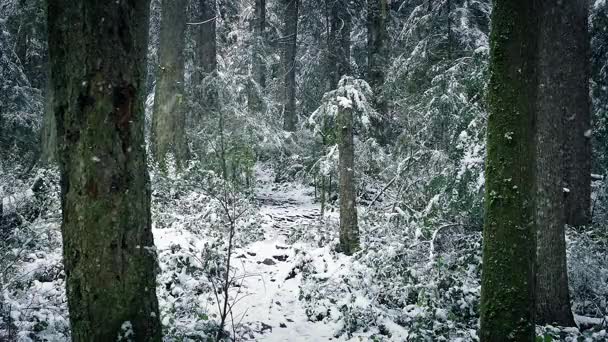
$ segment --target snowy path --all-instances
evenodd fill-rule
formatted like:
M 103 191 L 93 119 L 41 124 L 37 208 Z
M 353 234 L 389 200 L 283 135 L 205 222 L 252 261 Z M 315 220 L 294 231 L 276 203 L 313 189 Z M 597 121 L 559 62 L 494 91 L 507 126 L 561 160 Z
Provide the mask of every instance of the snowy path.
M 290 229 L 296 225 L 305 225 L 317 220 L 320 214 L 319 205 L 313 203 L 310 194 L 312 189 L 297 185 L 282 186 L 273 184 L 271 176 L 261 172 L 258 176 L 258 186 L 256 193 L 264 219 L 265 239 L 251 244 L 235 253 L 239 274 L 244 275 L 242 287 L 234 292 L 241 291 L 237 298 L 243 298 L 235 305 L 234 312 L 235 320 L 257 328 L 256 336 L 243 336 L 243 338 L 253 338 L 257 341 L 326 341 L 332 339 L 333 326 L 308 321 L 305 313 L 298 300 L 301 275 L 292 273 L 298 258 L 298 246 L 288 244 L 286 238 Z

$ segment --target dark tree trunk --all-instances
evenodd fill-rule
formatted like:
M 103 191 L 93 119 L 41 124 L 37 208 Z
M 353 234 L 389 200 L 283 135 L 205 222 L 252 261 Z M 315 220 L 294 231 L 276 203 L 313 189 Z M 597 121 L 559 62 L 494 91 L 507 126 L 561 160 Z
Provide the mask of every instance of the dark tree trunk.
M 252 22 L 255 42 L 254 45 L 254 53 L 253 63 L 254 79 L 261 89 L 266 87 L 266 67 L 262 53 L 265 43 L 266 10 L 266 0 L 255 0 L 255 17 Z
M 159 52 L 159 65 L 157 71 L 157 77 L 151 135 L 151 146 L 154 158 L 163 170 L 166 166 L 167 155 L 172 153 L 179 169 L 188 160 L 188 149 L 185 136 L 184 87 L 184 45 L 185 36 L 187 0 L 163 0 L 162 5 Z
M 480 339 L 485 342 L 514 341 L 535 341 L 535 258 L 536 254 L 535 215 L 535 162 L 534 125 L 535 79 L 537 15 L 533 0 L 497 0 L 493 2 L 492 25 L 490 40 L 490 80 L 488 98 L 489 113 L 487 135 L 485 214 L 483 238 L 483 264 L 480 311 Z
M 248 105 L 252 112 L 260 112 L 264 110 L 262 96 L 262 92 L 266 84 L 266 69 L 264 53 L 265 42 L 266 6 L 266 0 L 255 0 L 254 17 L 250 23 L 253 34 L 252 55 L 252 71 L 253 81 L 248 86 Z
M 114 341 L 130 323 L 136 341 L 161 341 L 161 334 L 155 277 L 156 262 L 150 215 L 150 188 L 144 143 L 144 98 L 149 8 L 149 1 L 54 0 L 48 2 L 49 39 L 54 111 L 56 119 L 58 139 L 58 156 L 61 172 L 62 231 L 68 305 L 73 341 Z
M 329 84 L 330 90 L 337 88 L 338 83 L 342 76 L 349 75 L 351 71 L 350 64 L 350 45 L 351 23 L 352 19 L 349 10 L 349 0 L 326 0 L 330 2 L 329 6 L 330 28 L 328 40 L 328 47 L 329 63 L 328 68 Z
M 356 190 L 354 176 L 354 166 L 353 109 L 348 106 L 345 107 L 339 104 L 338 112 L 337 125 L 339 132 L 339 170 L 340 232 L 339 236 L 340 244 L 340 250 L 347 255 L 351 255 L 359 249 L 359 235 L 356 202 Z
M 388 63 L 388 39 L 387 26 L 388 6 L 386 0 L 368 0 L 367 32 L 368 64 L 368 81 L 374 93 L 374 105 L 382 117 L 387 113 L 387 104 L 383 94 L 382 88 L 385 80 L 385 73 Z M 383 126 L 382 121 L 372 117 L 372 128 L 374 137 L 383 145 L 387 143 L 389 133 Z
M 368 7 L 367 30 L 368 60 L 368 81 L 380 101 L 381 90 L 385 77 L 385 71 L 388 61 L 388 53 L 387 42 L 388 38 L 387 29 L 387 22 L 388 8 L 386 0 L 368 0 Z
M 197 21 L 195 26 L 196 34 L 196 39 L 195 56 L 196 60 L 194 64 L 198 69 L 193 82 L 197 84 L 207 75 L 216 71 L 217 67 L 216 42 L 216 0 L 199 0 Z
M 285 93 L 283 98 L 284 102 L 284 129 L 288 131 L 295 131 L 297 122 L 296 105 L 296 63 L 295 65 L 297 42 L 297 28 L 299 0 L 283 0 L 283 7 L 285 11 L 284 37 L 285 41 L 283 64 L 285 72 L 284 80 L 285 84 Z
M 568 187 L 564 174 L 571 177 L 574 173 L 589 182 L 590 172 L 588 155 L 569 146 L 574 138 L 571 132 L 580 132 L 579 142 L 587 142 L 580 120 L 589 120 L 588 85 L 588 58 L 587 51 L 589 40 L 587 33 L 587 10 L 577 2 L 550 2 L 541 3 L 540 30 L 538 64 L 537 137 L 537 224 L 536 319 L 539 324 L 557 324 L 561 326 L 574 326 L 574 319 L 571 309 L 568 285 L 565 234 L 564 228 L 568 214 L 573 214 L 573 211 L 565 211 L 570 199 L 581 195 L 580 188 L 572 188 L 570 193 L 563 191 Z M 586 165 L 576 166 L 575 170 L 568 170 L 572 165 L 573 159 L 583 163 L 582 157 L 587 157 Z M 581 158 L 577 159 L 577 153 L 582 153 Z
M 566 223 L 575 226 L 585 225 L 591 223 L 591 123 L 589 89 L 590 67 L 590 38 L 588 30 L 588 15 L 589 5 L 588 0 L 559 2 L 561 5 L 555 14 L 562 19 L 562 23 L 554 22 L 554 30 L 558 30 L 561 35 L 554 32 L 553 39 L 558 39 L 561 44 L 559 52 L 554 52 L 562 57 L 559 64 L 555 65 L 562 73 L 557 81 L 562 83 L 560 102 L 564 113 L 565 135 L 565 148 L 566 158 L 565 179 L 566 187 L 569 191 L 566 195 Z
M 47 82 L 47 88 L 45 92 L 44 106 L 42 130 L 41 131 L 41 142 L 42 146 L 41 151 L 42 151 L 41 160 L 43 164 L 51 164 L 56 161 L 57 149 L 57 136 L 56 123 L 52 106 L 53 106 L 53 94 L 50 83 L 50 78 Z

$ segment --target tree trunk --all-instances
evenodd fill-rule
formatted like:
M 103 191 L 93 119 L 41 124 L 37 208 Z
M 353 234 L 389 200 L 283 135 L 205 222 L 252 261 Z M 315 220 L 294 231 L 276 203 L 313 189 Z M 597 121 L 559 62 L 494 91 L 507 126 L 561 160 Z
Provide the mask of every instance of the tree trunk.
M 184 45 L 185 36 L 187 0 L 163 0 L 160 31 L 159 64 L 157 71 L 157 79 L 153 115 L 152 120 L 151 145 L 154 159 L 163 170 L 166 166 L 167 155 L 173 154 L 177 167 L 181 168 L 188 158 L 188 148 L 185 136 L 184 87 Z
M 45 94 L 44 104 L 43 121 L 41 133 L 42 154 L 41 159 L 42 163 L 47 165 L 56 162 L 57 148 L 57 132 L 55 119 L 53 109 L 53 95 L 49 79 L 47 82 L 47 88 Z
M 535 167 L 534 126 L 535 78 L 537 15 L 533 2 L 526 0 L 495 0 L 493 7 L 490 41 L 490 79 L 488 99 L 489 113 L 487 135 L 485 214 L 483 238 L 483 264 L 480 311 L 480 339 L 485 342 L 514 341 L 535 341 L 535 260 L 536 250 L 534 193 Z
M 296 56 L 297 30 L 298 14 L 299 0 L 283 0 L 283 4 L 285 12 L 284 37 L 285 41 L 284 56 L 284 66 L 285 74 L 284 78 L 285 86 L 285 94 L 283 98 L 284 102 L 284 129 L 288 131 L 295 131 L 297 122 L 296 105 L 296 69 L 295 62 Z
M 330 8 L 330 29 L 328 41 L 329 63 L 328 70 L 329 82 L 330 90 L 337 88 L 339 82 L 342 76 L 350 74 L 351 70 L 350 65 L 350 47 L 351 43 L 350 39 L 351 27 L 351 23 L 352 19 L 349 10 L 348 0 L 327 0 L 331 1 Z
M 562 73 L 558 82 L 568 82 L 562 84 L 563 89 L 560 97 L 564 118 L 564 123 L 567 128 L 565 134 L 565 150 L 566 156 L 565 181 L 567 190 L 565 207 L 566 213 L 566 223 L 575 226 L 585 225 L 591 223 L 591 121 L 589 92 L 590 64 L 590 38 L 588 30 L 588 15 L 589 5 L 588 0 L 560 2 L 561 6 L 556 5 L 559 9 L 562 22 L 555 21 L 554 30 L 559 30 L 560 35 L 553 31 L 552 39 L 558 39 L 557 44 L 562 43 L 560 47 L 561 62 L 555 65 Z
M 129 327 L 133 333 L 131 339 L 137 341 L 162 341 L 155 278 L 156 262 L 150 217 L 150 185 L 147 171 L 144 141 L 144 98 L 149 8 L 149 1 L 54 0 L 48 2 L 49 38 L 54 113 L 56 118 L 58 141 L 58 156 L 61 173 L 61 187 L 63 252 L 72 341 L 116 341 Z
M 262 53 L 265 43 L 266 10 L 266 0 L 255 0 L 255 19 L 252 21 L 255 43 L 254 42 L 253 63 L 254 79 L 260 88 L 265 88 L 266 84 L 266 67 Z
M 347 255 L 351 255 L 359 249 L 359 233 L 357 219 L 356 196 L 356 191 L 354 181 L 354 153 L 353 130 L 353 109 L 348 106 L 339 105 L 338 111 L 337 125 L 339 132 L 339 165 L 340 219 L 340 234 L 339 238 L 341 251 Z
M 385 115 L 387 111 L 387 103 L 383 96 L 382 88 L 385 80 L 385 70 L 387 67 L 389 57 L 387 43 L 388 38 L 387 27 L 388 6 L 386 0 L 368 0 L 367 32 L 368 72 L 368 81 L 374 93 L 374 104 L 380 115 Z M 371 122 L 374 136 L 382 145 L 388 143 L 387 138 L 388 132 L 386 132 L 381 121 L 373 117 Z
M 195 26 L 196 30 L 195 65 L 197 69 L 194 79 L 194 83 L 197 84 L 207 75 L 216 71 L 217 69 L 216 42 L 216 0 L 199 0 L 198 13 L 198 19 Z
M 563 175 L 572 176 L 572 161 L 578 157 L 571 145 L 574 135 L 570 132 L 579 132 L 583 118 L 589 119 L 588 86 L 588 60 L 587 9 L 576 2 L 543 2 L 541 6 L 538 66 L 539 81 L 537 107 L 537 195 L 537 232 L 536 319 L 539 324 L 557 324 L 561 326 L 574 326 L 574 319 L 571 309 L 568 285 L 565 234 L 564 228 L 567 216 L 574 214 L 572 210 L 566 211 L 567 205 L 572 205 L 570 199 L 581 195 L 580 188 L 570 189 L 570 193 L 564 191 L 567 186 L 568 178 Z M 583 166 L 577 166 L 576 174 L 589 182 L 590 169 L 584 170 Z M 580 131 L 580 142 L 585 143 L 584 131 Z M 581 152 L 582 157 L 590 157 Z M 586 166 L 590 166 L 588 158 Z
M 254 17 L 250 23 L 253 35 L 252 54 L 252 70 L 253 82 L 249 81 L 248 88 L 248 106 L 252 112 L 260 112 L 264 109 L 262 97 L 262 92 L 265 87 L 266 79 L 265 77 L 266 69 L 263 53 L 265 45 L 265 33 L 266 0 L 255 0 Z

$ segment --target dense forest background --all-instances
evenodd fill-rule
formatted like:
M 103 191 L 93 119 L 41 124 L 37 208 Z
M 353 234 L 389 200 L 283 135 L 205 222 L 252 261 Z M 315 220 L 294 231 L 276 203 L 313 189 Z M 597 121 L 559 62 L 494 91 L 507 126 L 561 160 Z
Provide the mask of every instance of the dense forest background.
M 492 7 L 490 0 L 389 0 L 375 17 L 366 1 L 354 0 L 335 11 L 326 0 L 174 1 L 175 26 L 163 33 L 161 8 L 168 8 L 170 1 L 151 0 L 148 38 L 145 127 L 152 192 L 152 225 L 158 256 L 157 292 L 165 340 L 203 340 L 226 328 L 226 338 L 255 339 L 281 326 L 251 318 L 224 322 L 214 308 L 221 300 L 215 287 L 223 280 L 233 248 L 247 259 L 246 246 L 264 239 L 266 223 L 259 207 L 274 199 L 271 193 L 305 192 L 320 209 L 315 219 L 292 218 L 285 239 L 296 248 L 286 272 L 298 278 L 297 295 L 306 320 L 329 326 L 329 336 L 345 339 L 440 341 L 478 341 L 484 203 L 490 18 Z M 52 118 L 46 4 L 44 0 L 3 0 L 0 6 L 0 196 L 4 200 L 0 217 L 0 340 L 63 341 L 70 337 L 62 254 L 60 189 L 55 122 Z M 566 229 L 569 288 L 578 329 L 538 325 L 536 334 L 551 340 L 583 338 L 600 341 L 608 339 L 608 181 L 608 4 L 603 0 L 590 3 L 589 24 L 591 43 L 590 86 L 592 126 L 591 191 L 591 223 Z M 361 251 L 348 258 L 337 252 L 340 178 L 337 125 L 341 107 L 354 108 L 354 170 Z M 178 102 L 184 121 L 159 123 L 154 114 L 162 95 Z M 158 66 L 177 50 L 185 71 L 181 76 Z M 166 86 L 162 78 L 177 77 L 182 89 Z M 370 31 L 381 43 L 370 45 Z M 267 199 L 256 190 L 256 186 L 267 190 Z M 285 321 L 288 331 L 299 323 Z M 243 215 L 231 216 L 225 206 Z M 264 20 L 260 20 L 260 6 L 264 6 Z

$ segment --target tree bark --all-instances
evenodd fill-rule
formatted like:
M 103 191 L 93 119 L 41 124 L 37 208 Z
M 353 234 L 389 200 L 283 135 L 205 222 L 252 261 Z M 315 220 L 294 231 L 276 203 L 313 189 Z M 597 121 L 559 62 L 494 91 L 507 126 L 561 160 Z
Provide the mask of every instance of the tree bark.
M 387 45 L 388 35 L 386 26 L 387 22 L 388 8 L 386 0 L 368 0 L 367 30 L 368 64 L 368 82 L 374 91 L 377 97 L 381 100 L 381 88 L 384 82 L 385 76 L 385 69 L 388 62 L 388 50 Z
M 195 56 L 196 60 L 194 64 L 198 69 L 195 75 L 194 80 L 195 84 L 200 83 L 205 76 L 217 70 L 216 37 L 216 0 L 199 0 L 198 7 L 198 18 L 196 24 L 196 39 Z
M 151 228 L 150 203 L 150 185 L 147 171 L 144 141 L 144 98 L 149 9 L 149 0 L 122 1 L 72 0 L 48 1 L 49 41 L 54 110 L 58 137 L 58 155 L 61 173 L 61 187 L 63 252 L 72 341 L 115 341 L 130 325 L 134 341 L 162 341 L 155 279 L 156 258 Z
M 47 88 L 45 94 L 44 104 L 43 121 L 41 133 L 41 142 L 42 146 L 41 150 L 42 152 L 41 159 L 42 163 L 47 165 L 56 162 L 57 148 L 57 132 L 55 119 L 53 109 L 53 95 L 49 79 L 47 82 Z
M 173 154 L 177 167 L 181 168 L 188 158 L 188 148 L 185 136 L 184 85 L 184 54 L 187 0 L 163 0 L 160 31 L 159 64 L 157 71 L 157 79 L 153 111 L 151 137 L 151 147 L 154 159 L 163 170 L 166 166 L 167 155 Z
M 539 324 L 557 324 L 561 326 L 575 326 L 570 303 L 566 259 L 565 226 L 568 215 L 576 214 L 572 206 L 571 197 L 581 196 L 580 188 L 569 189 L 568 178 L 575 175 L 590 182 L 590 169 L 584 170 L 590 166 L 588 156 L 582 151 L 576 151 L 572 139 L 577 139 L 582 143 L 586 141 L 580 120 L 589 118 L 588 87 L 588 58 L 587 51 L 589 39 L 587 32 L 587 10 L 577 2 L 551 2 L 541 3 L 538 67 L 539 83 L 537 105 L 537 211 L 537 232 L 536 319 Z M 575 165 L 571 163 L 579 157 L 576 152 L 581 152 L 581 159 L 587 156 L 586 165 Z M 580 132 L 580 137 L 575 137 L 571 132 Z M 564 191 L 567 187 L 571 192 Z
M 339 82 L 342 76 L 350 74 L 351 70 L 350 65 L 350 49 L 351 41 L 350 39 L 352 19 L 349 10 L 348 0 L 326 0 L 330 2 L 330 29 L 328 41 L 329 63 L 328 69 L 329 83 L 330 90 L 337 88 Z
M 260 88 L 265 88 L 266 84 L 266 68 L 262 54 L 265 43 L 266 10 L 266 0 L 255 0 L 255 17 L 252 23 L 255 42 L 254 45 L 254 56 L 253 61 L 254 79 Z
M 297 122 L 296 103 L 296 67 L 295 63 L 297 44 L 297 26 L 298 18 L 299 0 L 283 0 L 283 4 L 285 12 L 284 37 L 285 41 L 284 56 L 284 67 L 285 73 L 284 80 L 285 84 L 284 105 L 284 129 L 288 131 L 295 131 Z
M 359 234 L 357 218 L 356 197 L 356 192 L 354 176 L 353 109 L 349 106 L 344 106 L 339 103 L 338 110 L 337 127 L 339 131 L 339 165 L 340 219 L 340 231 L 339 238 L 341 251 L 347 255 L 351 255 L 360 249 L 359 242 Z
M 483 266 L 481 290 L 480 325 L 480 341 L 535 341 L 535 262 L 536 250 L 534 192 L 535 175 L 534 110 L 536 79 L 536 49 L 537 15 L 534 1 L 522 0 L 496 0 L 493 5 L 492 24 L 490 39 L 490 80 L 488 98 L 489 113 L 487 135 L 487 146 L 484 231 L 483 236 Z
M 564 123 L 567 128 L 565 138 L 566 167 L 565 172 L 565 186 L 569 191 L 566 195 L 566 223 L 575 226 L 585 225 L 591 223 L 591 120 L 589 91 L 590 67 L 590 38 L 588 30 L 588 15 L 589 5 L 588 0 L 568 1 L 554 5 L 561 22 L 555 22 L 553 28 L 563 34 L 557 35 L 555 31 L 552 39 L 558 39 L 557 44 L 561 43 L 560 49 L 561 57 L 561 62 L 554 66 L 562 72 L 559 82 L 564 82 L 560 101 L 564 115 Z

